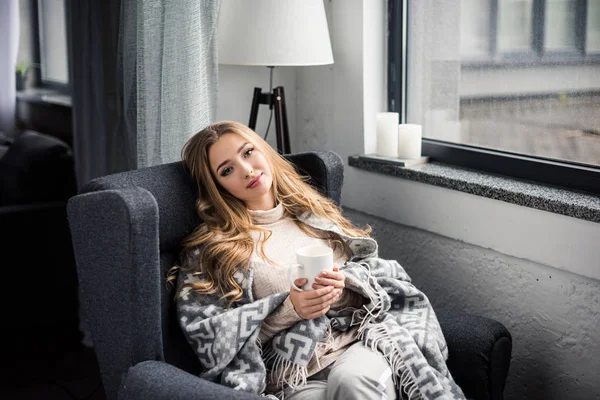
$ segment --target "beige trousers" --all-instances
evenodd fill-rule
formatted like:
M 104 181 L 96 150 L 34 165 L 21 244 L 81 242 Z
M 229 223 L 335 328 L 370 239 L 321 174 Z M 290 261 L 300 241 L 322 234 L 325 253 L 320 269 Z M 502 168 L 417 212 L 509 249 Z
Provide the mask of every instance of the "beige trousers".
M 293 392 L 289 387 L 284 394 L 285 400 L 350 400 L 354 399 L 361 400 L 392 400 L 397 399 L 396 390 L 393 383 L 390 368 L 383 356 L 365 347 L 362 342 L 357 342 L 349 347 L 334 363 L 318 373 L 308 378 L 307 384 Z

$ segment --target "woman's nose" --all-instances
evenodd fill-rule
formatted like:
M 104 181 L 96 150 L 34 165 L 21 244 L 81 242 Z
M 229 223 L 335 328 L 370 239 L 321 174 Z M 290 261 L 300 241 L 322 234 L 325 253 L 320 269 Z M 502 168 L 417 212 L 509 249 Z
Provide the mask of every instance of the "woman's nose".
M 245 175 L 246 179 L 247 178 L 253 175 L 253 170 L 252 166 L 246 163 L 244 167 Z

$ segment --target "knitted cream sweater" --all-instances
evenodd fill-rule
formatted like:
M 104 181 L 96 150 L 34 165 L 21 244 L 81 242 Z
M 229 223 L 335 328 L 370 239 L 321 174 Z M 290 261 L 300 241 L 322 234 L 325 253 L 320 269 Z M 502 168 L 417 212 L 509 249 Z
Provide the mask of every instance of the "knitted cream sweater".
M 252 236 L 255 242 L 255 250 L 251 261 L 259 261 L 256 265 L 252 287 L 255 299 L 260 299 L 273 294 L 290 290 L 286 266 L 296 263 L 296 250 L 304 246 L 319 244 L 328 245 L 327 241 L 311 237 L 304 233 L 288 215 L 284 214 L 284 207 L 280 204 L 271 210 L 249 210 L 254 224 L 271 231 L 272 235 L 266 242 L 264 252 L 271 262 L 265 260 L 259 255 L 258 250 L 262 242 L 260 232 L 252 232 Z M 357 327 L 353 327 L 346 332 L 332 331 L 332 336 L 324 340 L 316 349 L 314 354 L 307 367 L 309 376 L 315 374 L 335 361 L 344 351 L 351 344 L 357 340 Z M 301 319 L 296 312 L 289 296 L 280 307 L 268 316 L 261 327 L 259 338 L 264 342 L 270 339 L 277 333 L 292 326 Z M 348 307 L 358 308 L 362 306 L 362 297 L 356 293 L 346 290 L 340 299 L 331 308 L 336 309 Z M 343 265 L 348 258 L 340 252 L 334 252 L 334 262 Z

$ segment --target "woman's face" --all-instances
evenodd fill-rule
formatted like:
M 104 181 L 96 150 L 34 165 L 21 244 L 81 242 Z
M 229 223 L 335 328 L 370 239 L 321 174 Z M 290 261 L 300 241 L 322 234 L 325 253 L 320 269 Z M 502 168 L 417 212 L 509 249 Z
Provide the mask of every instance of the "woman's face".
M 263 154 L 255 149 L 253 145 L 237 134 L 233 133 L 223 134 L 209 149 L 209 159 L 210 167 L 219 184 L 231 194 L 244 202 L 250 210 L 268 210 L 275 206 L 272 191 L 272 176 L 270 168 Z

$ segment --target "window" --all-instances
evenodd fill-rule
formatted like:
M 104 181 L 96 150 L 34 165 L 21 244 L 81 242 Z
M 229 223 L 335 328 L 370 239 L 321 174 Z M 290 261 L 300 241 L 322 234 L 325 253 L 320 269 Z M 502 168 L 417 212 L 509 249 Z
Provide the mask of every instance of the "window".
M 404 121 L 423 125 L 423 152 L 438 161 L 600 194 L 600 0 L 460 0 L 460 8 L 453 2 L 424 2 L 413 0 L 389 0 L 389 109 L 406 116 Z
M 600 1 L 592 1 L 588 3 L 587 13 L 586 28 L 586 54 L 600 54 Z
M 498 32 L 497 37 L 497 49 L 500 54 L 505 53 L 532 52 L 533 23 L 533 0 L 501 0 L 496 4 L 497 10 L 497 16 L 491 10 L 491 5 L 488 9 L 489 13 L 492 19 L 497 19 Z M 462 9 L 461 16 L 466 16 L 470 14 L 470 9 Z M 469 24 L 465 20 L 462 24 Z M 487 40 L 493 40 L 493 37 Z
M 577 14 L 577 0 L 546 0 L 544 10 L 544 51 L 577 51 L 577 36 L 576 34 L 578 21 Z
M 69 83 L 68 71 L 67 40 L 65 5 L 65 0 L 38 0 L 38 21 L 39 43 L 39 56 L 41 71 L 41 82 L 46 83 L 64 85 Z
M 490 38 L 491 22 L 489 17 L 491 0 L 463 0 L 461 3 L 461 10 L 460 14 L 466 19 L 460 26 L 462 39 L 460 43 L 461 49 L 461 53 L 467 57 L 472 58 L 482 58 L 487 56 L 490 52 Z
M 20 0 L 20 23 L 21 27 L 18 58 L 20 65 L 29 65 L 30 76 L 25 84 L 25 88 L 42 88 L 41 92 L 61 93 L 66 95 L 70 92 L 69 71 L 69 58 L 68 54 L 69 42 L 68 31 L 69 27 L 67 14 L 66 0 Z
M 462 0 L 460 10 L 460 53 L 462 61 L 466 65 L 481 63 L 491 65 L 523 63 L 532 64 L 566 62 L 597 61 L 600 18 L 600 0 Z

